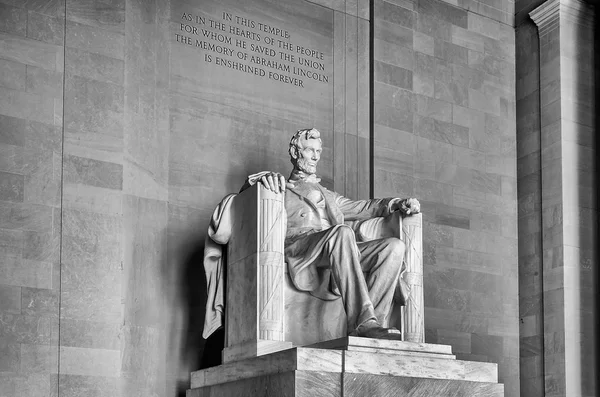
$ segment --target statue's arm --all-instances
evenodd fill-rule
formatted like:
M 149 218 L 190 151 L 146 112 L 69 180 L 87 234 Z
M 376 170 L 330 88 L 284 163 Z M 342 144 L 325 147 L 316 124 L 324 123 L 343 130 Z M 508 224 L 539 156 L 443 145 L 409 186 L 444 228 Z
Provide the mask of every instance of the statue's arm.
M 352 200 L 334 192 L 336 202 L 343 214 L 346 220 L 350 221 L 368 219 L 375 217 L 385 217 L 393 212 L 398 211 L 405 215 L 415 214 L 420 212 L 420 204 L 417 199 L 411 198 L 391 198 L 360 200 Z
M 336 202 L 344 216 L 345 220 L 350 221 L 366 219 L 376 217 L 385 216 L 392 212 L 391 205 L 393 198 L 362 200 L 352 200 L 346 197 L 336 194 Z

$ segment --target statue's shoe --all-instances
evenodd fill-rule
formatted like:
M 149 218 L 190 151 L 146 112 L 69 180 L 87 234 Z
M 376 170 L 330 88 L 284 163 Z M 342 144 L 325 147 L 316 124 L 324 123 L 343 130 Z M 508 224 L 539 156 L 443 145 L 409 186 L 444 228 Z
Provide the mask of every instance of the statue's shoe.
M 349 334 L 349 336 L 354 336 L 370 338 L 379 339 L 398 340 L 402 340 L 402 336 L 400 331 L 395 328 L 387 328 L 383 327 L 378 323 L 374 321 L 369 321 L 363 324 L 362 324 Z

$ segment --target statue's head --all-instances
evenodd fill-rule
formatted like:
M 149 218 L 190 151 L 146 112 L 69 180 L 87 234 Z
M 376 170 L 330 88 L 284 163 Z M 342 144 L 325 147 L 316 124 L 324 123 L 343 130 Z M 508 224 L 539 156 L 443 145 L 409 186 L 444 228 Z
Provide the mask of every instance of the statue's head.
M 316 173 L 316 167 L 321 155 L 322 147 L 322 142 L 320 138 L 320 132 L 314 128 L 308 129 L 300 129 L 293 135 L 290 141 L 289 148 L 290 159 L 295 168 L 303 172 L 310 174 Z

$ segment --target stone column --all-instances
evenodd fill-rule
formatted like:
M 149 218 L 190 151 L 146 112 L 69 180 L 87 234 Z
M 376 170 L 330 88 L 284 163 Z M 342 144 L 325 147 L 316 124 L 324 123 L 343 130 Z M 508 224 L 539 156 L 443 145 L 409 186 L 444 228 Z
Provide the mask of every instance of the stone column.
M 595 305 L 597 253 L 597 208 L 595 172 L 594 35 L 594 10 L 581 0 L 550 0 L 529 14 L 538 26 L 540 43 L 540 76 L 542 199 L 543 312 L 545 396 L 596 396 L 595 340 Z

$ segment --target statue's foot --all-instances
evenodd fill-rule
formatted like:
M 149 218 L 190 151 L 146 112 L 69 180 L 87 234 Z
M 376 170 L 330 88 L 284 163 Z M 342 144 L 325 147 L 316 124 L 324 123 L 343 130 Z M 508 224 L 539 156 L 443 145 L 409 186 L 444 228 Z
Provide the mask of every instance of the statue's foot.
M 386 328 L 381 326 L 377 321 L 370 320 L 362 324 L 349 334 L 349 336 L 355 336 L 362 337 L 379 339 L 396 340 L 402 340 L 402 336 L 400 331 L 395 328 Z

